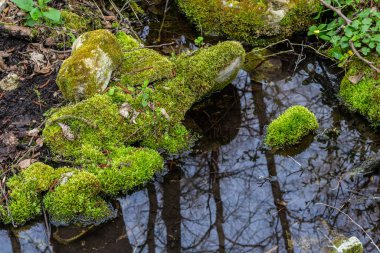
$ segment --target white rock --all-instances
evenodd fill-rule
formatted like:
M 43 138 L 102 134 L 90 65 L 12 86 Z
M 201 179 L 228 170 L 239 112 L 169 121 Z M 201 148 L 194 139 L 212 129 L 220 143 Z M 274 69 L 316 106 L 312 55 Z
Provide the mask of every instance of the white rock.
M 1 89 L 5 91 L 9 91 L 13 90 L 17 88 L 19 84 L 19 79 L 20 79 L 18 75 L 14 73 L 10 73 L 0 81 L 0 89 Z

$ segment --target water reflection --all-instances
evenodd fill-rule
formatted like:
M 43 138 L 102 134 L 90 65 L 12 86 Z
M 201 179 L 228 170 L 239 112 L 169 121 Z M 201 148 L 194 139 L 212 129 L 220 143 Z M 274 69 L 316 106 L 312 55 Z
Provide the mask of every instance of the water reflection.
M 90 252 L 95 249 L 101 252 L 319 252 L 330 243 L 327 239 L 339 235 L 356 236 L 364 242 L 367 252 L 374 252 L 374 248 L 359 228 L 353 225 L 345 215 L 320 203 L 340 208 L 365 229 L 376 242 L 380 242 L 379 223 L 379 175 L 352 177 L 348 172 L 362 161 L 379 151 L 379 137 L 361 118 L 346 113 L 340 109 L 333 93 L 338 81 L 334 72 L 328 63 L 309 57 L 293 74 L 294 67 L 284 63 L 282 68 L 288 78 L 252 83 L 248 72 L 241 71 L 234 83 L 223 92 L 213 96 L 205 103 L 209 107 L 198 105 L 188 116 L 187 123 L 205 135 L 192 152 L 167 161 L 165 173 L 159 175 L 145 188 L 119 200 L 123 215 L 89 233 L 78 241 L 65 246 L 52 239 L 54 252 Z M 264 146 L 263 141 L 267 124 L 287 108 L 296 104 L 304 105 L 316 114 L 321 127 L 317 133 L 291 152 L 275 152 Z M 25 244 L 5 230 L 0 230 L 0 242 L 8 250 L 11 246 L 17 253 L 16 246 L 25 253 Z M 35 234 L 45 235 L 44 231 L 33 230 Z

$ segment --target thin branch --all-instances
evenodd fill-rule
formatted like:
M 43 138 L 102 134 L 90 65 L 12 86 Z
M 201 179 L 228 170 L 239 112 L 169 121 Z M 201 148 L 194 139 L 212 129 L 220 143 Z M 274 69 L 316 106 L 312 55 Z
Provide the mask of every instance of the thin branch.
M 362 232 L 366 235 L 377 250 L 379 253 L 380 251 L 380 249 L 379 248 L 372 238 L 366 231 L 363 227 L 351 218 L 350 216 L 339 209 L 333 206 L 323 203 L 316 203 L 316 205 L 323 205 L 327 207 L 331 208 L 346 216 L 349 220 L 362 230 Z

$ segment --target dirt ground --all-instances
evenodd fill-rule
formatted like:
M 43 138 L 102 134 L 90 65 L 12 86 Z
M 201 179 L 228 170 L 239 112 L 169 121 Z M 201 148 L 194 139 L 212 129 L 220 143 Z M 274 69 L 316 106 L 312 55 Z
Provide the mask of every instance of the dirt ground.
M 42 152 L 46 152 L 42 149 L 42 139 L 39 138 L 41 128 L 44 119 L 43 115 L 46 111 L 59 105 L 63 102 L 55 82 L 57 71 L 62 61 L 63 55 L 56 53 L 54 56 L 52 52 L 47 53 L 47 49 L 36 43 L 31 43 L 27 41 L 3 36 L 0 40 L 0 80 L 4 78 L 10 73 L 16 74 L 20 79 L 18 88 L 8 91 L 0 91 L 0 162 L 3 172 L 7 171 L 12 164 L 17 164 L 21 162 L 28 163 L 28 159 L 38 159 Z

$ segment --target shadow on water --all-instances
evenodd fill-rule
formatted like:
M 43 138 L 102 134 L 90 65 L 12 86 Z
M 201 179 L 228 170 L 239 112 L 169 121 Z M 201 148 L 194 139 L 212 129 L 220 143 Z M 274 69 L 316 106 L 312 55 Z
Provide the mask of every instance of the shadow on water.
M 340 235 L 357 236 L 364 244 L 366 252 L 374 252 L 373 246 L 360 228 L 355 226 L 347 217 L 326 205 L 338 207 L 364 228 L 376 243 L 380 243 L 379 222 L 380 217 L 379 192 L 379 175 L 363 176 L 350 173 L 353 168 L 379 151 L 380 137 L 366 121 L 341 109 L 335 97 L 339 81 L 338 71 L 330 63 L 309 54 L 294 70 L 295 57 L 281 56 L 282 66 L 278 73 L 261 82 L 251 81 L 253 73 L 241 71 L 232 84 L 195 106 L 187 115 L 185 122 L 188 127 L 202 134 L 192 152 L 167 160 L 165 173 L 160 174 L 144 188 L 119 199 L 121 213 L 116 219 L 92 230 L 77 240 L 65 245 L 54 239 L 49 240 L 43 222 L 37 222 L 20 230 L 0 228 L 0 252 L 183 252 L 321 252 L 330 245 L 328 240 Z M 292 149 L 281 152 L 268 149 L 263 143 L 267 125 L 288 107 L 296 104 L 303 105 L 316 114 L 321 129 L 313 136 L 308 136 L 304 142 Z M 62 238 L 69 238 L 81 232 L 77 227 L 57 228 L 52 227 L 52 234 L 56 233 Z M 145 37 L 149 38 L 149 29 L 145 28 Z

